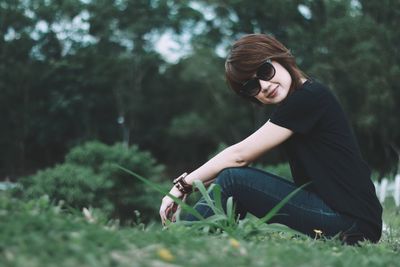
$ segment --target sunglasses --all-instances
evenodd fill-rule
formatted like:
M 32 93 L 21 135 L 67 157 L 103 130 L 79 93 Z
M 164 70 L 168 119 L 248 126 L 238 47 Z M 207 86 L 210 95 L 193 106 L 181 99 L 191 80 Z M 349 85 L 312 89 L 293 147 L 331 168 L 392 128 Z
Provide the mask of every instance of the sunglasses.
M 268 59 L 257 69 L 256 73 L 256 77 L 253 78 L 243 83 L 241 88 L 239 91 L 242 95 L 252 97 L 256 96 L 261 90 L 261 87 L 259 81 L 260 80 L 268 81 L 273 78 L 276 72 L 275 68 L 272 64 L 270 59 Z

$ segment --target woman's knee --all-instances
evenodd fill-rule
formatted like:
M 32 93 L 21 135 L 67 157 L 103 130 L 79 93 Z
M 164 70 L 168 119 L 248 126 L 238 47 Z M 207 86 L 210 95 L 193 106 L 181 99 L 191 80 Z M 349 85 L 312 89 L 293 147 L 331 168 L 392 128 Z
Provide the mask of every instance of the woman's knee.
M 240 176 L 240 170 L 243 168 L 237 167 L 229 167 L 231 168 L 226 168 L 221 171 L 218 175 L 216 179 L 215 183 L 220 185 L 222 187 L 226 187 L 231 185 L 235 183 L 236 178 Z

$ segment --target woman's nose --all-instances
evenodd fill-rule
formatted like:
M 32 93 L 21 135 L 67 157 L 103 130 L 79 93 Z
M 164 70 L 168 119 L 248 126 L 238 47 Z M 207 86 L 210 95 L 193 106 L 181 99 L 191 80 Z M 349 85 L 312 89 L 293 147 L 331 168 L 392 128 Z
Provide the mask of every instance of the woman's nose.
M 260 84 L 261 91 L 268 91 L 270 86 L 272 85 L 270 81 L 259 80 L 259 84 Z

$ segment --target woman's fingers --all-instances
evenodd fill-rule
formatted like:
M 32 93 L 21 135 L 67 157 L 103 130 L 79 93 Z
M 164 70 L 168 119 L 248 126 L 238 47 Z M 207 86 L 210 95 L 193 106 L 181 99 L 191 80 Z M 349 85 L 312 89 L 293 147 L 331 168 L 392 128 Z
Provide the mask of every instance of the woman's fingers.
M 169 216 L 170 211 L 171 213 L 171 207 L 172 209 L 173 202 L 168 204 L 168 203 L 169 202 L 165 203 L 167 201 L 163 201 L 159 211 L 161 219 L 162 224 L 165 225 L 165 223 Z
M 165 225 L 165 222 L 167 218 L 167 214 L 166 214 L 168 206 L 167 208 L 167 205 L 163 202 L 160 208 L 160 211 L 159 211 L 161 219 L 162 224 Z
M 168 219 L 170 218 L 170 216 L 172 208 L 171 206 L 168 206 L 166 209 L 165 213 L 166 217 L 165 215 L 166 219 Z
M 176 219 L 176 213 L 179 207 L 179 205 L 169 198 L 164 198 L 162 201 L 162 203 L 159 212 L 161 219 L 162 225 L 163 223 L 164 227 L 167 220 L 168 219 L 172 222 L 174 222 Z
M 172 218 L 172 221 L 175 222 L 176 222 L 177 215 L 180 210 L 181 210 L 181 206 L 180 205 L 176 205 L 174 211 Z
M 160 208 L 160 212 L 159 212 L 161 220 L 162 225 L 166 224 L 165 223 L 165 218 L 164 213 Z
M 169 216 L 167 217 L 173 222 L 175 222 L 174 218 L 176 213 L 177 208 L 177 204 L 175 203 L 173 203 L 171 207 Z

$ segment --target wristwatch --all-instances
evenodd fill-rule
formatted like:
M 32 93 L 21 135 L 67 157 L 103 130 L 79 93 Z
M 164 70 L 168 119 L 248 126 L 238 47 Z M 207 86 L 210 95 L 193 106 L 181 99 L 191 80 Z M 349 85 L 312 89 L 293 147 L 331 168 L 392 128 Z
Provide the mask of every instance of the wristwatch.
M 192 185 L 188 184 L 185 180 L 185 178 L 188 174 L 186 172 L 184 173 L 175 179 L 173 181 L 174 186 L 182 193 L 185 195 L 190 193 L 194 190 L 193 189 Z

